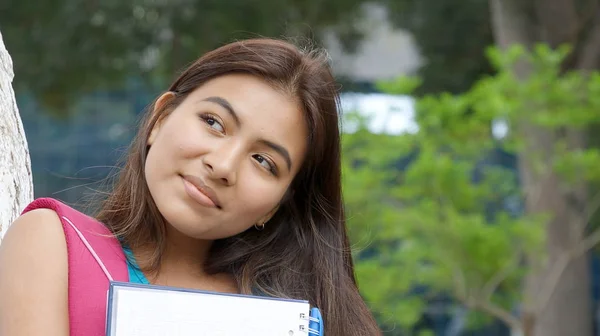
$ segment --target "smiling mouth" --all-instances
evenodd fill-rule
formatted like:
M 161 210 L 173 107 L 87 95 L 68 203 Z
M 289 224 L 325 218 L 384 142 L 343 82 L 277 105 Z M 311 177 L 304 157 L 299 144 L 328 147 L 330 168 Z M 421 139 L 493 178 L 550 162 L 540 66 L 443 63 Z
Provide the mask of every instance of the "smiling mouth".
M 199 178 L 191 176 L 182 176 L 182 178 L 185 190 L 189 197 L 197 203 L 206 207 L 213 208 L 222 209 L 216 197 L 210 188 L 205 185 Z

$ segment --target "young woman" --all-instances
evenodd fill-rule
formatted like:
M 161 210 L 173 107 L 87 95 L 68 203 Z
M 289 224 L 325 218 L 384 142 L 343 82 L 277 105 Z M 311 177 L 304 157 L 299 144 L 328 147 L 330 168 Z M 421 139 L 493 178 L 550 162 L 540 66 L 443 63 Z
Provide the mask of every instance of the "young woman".
M 133 142 L 118 180 L 102 204 L 95 220 L 102 223 L 128 257 L 130 281 L 231 293 L 248 293 L 308 300 L 322 312 L 326 336 L 368 336 L 381 334 L 357 288 L 343 210 L 340 175 L 340 141 L 336 85 L 324 54 L 317 51 L 302 51 L 290 44 L 278 40 L 258 39 L 236 42 L 207 53 L 188 68 L 151 106 Z M 92 285 L 106 288 L 96 284 L 103 274 L 78 272 L 74 260 L 82 254 L 72 249 L 93 227 L 83 215 L 52 200 L 35 200 L 9 229 L 0 247 L 0 335 L 77 335 L 73 323 L 85 324 L 86 319 L 105 319 L 105 301 L 101 309 L 87 311 L 81 299 Z M 87 249 L 93 252 L 97 240 L 88 234 Z M 93 253 L 95 261 L 102 265 L 104 255 Z

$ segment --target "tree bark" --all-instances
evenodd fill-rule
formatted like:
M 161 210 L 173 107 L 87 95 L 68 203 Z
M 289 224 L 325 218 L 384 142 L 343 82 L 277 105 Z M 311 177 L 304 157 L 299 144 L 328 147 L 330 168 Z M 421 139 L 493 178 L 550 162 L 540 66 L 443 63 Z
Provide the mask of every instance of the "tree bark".
M 566 139 L 572 149 L 582 148 L 585 144 L 583 131 L 565 129 L 562 134 L 534 125 L 525 115 L 515 127 L 525 141 L 525 149 L 519 153 L 519 171 L 526 196 L 525 206 L 528 213 L 548 213 L 553 216 L 547 226 L 546 235 L 546 261 L 532 255 L 527 261 L 532 270 L 525 282 L 522 307 L 523 333 L 527 336 L 560 336 L 567 335 L 592 336 L 593 329 L 590 275 L 587 253 L 571 259 L 565 269 L 560 269 L 556 283 L 549 279 L 556 275 L 553 271 L 562 258 L 579 245 L 583 238 L 586 219 L 580 205 L 586 203 L 587 196 L 584 182 L 565 192 L 559 176 L 551 171 L 537 171 L 531 160 L 542 160 L 545 164 L 553 159 L 552 146 L 560 139 Z M 569 70 L 578 69 L 585 71 L 598 66 L 600 27 L 595 25 L 598 18 L 585 12 L 580 14 L 574 0 L 490 0 L 495 38 L 498 47 L 505 49 L 514 44 L 520 44 L 530 48 L 537 43 L 548 43 L 552 48 L 567 43 L 572 45 L 575 51 Z M 531 70 L 529 65 L 523 62 L 518 64 L 514 70 L 519 78 L 526 78 Z M 589 0 L 590 7 L 595 13 L 597 0 Z M 590 20 L 582 18 L 586 13 Z
M 23 127 L 16 103 L 15 95 L 12 86 L 12 80 L 14 76 L 12 61 L 4 45 L 1 33 L 0 34 L 0 242 L 9 226 L 33 198 L 33 186 L 29 151 Z

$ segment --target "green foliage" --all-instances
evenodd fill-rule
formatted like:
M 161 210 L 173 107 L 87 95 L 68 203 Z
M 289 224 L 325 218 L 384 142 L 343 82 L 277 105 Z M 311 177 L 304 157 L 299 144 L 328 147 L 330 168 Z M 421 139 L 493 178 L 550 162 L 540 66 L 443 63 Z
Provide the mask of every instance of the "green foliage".
M 295 38 L 300 45 L 306 37 L 318 38 L 325 27 L 338 33 L 348 48 L 359 42 L 361 35 L 353 24 L 362 0 L 303 1 L 291 0 L 171 0 L 109 0 L 95 1 L 65 0 L 23 1 L 0 1 L 0 31 L 14 62 L 15 84 L 18 92 L 30 92 L 55 114 L 66 116 L 73 100 L 84 94 L 100 89 L 118 90 L 130 79 L 142 78 L 145 82 L 162 87 L 175 76 L 178 71 L 207 51 L 237 39 L 262 36 Z
M 490 61 L 497 68 L 497 74 L 480 80 L 468 91 L 461 95 L 439 94 L 419 98 L 415 105 L 419 132 L 396 136 L 369 133 L 364 125 L 357 132 L 344 134 L 344 190 L 352 239 L 356 244 L 357 272 L 362 292 L 376 313 L 404 327 L 409 327 L 416 322 L 428 299 L 439 294 L 449 295 L 474 311 L 483 311 L 483 304 L 492 304 L 509 312 L 520 303 L 522 280 L 529 270 L 523 264 L 524 258 L 544 258 L 545 225 L 553 213 L 526 213 L 510 211 L 505 205 L 508 199 L 523 201 L 525 196 L 519 186 L 517 169 L 484 162 L 495 148 L 514 154 L 520 151 L 527 132 L 517 132 L 523 120 L 556 132 L 558 141 L 545 147 L 544 153 L 533 152 L 530 159 L 536 162 L 541 172 L 550 170 L 558 174 L 565 189 L 585 179 L 585 183 L 600 183 L 600 152 L 595 148 L 572 150 L 566 138 L 559 137 L 567 130 L 576 130 L 600 123 L 600 75 L 596 73 L 585 75 L 576 72 L 560 73 L 560 62 L 570 53 L 567 47 L 555 51 L 540 44 L 531 53 L 518 46 L 504 53 L 493 48 L 488 50 Z M 402 78 L 390 83 L 383 83 L 379 86 L 391 94 L 405 94 L 419 82 L 414 79 Z M 517 79 L 511 70 L 520 62 L 529 62 L 535 69 L 528 78 Z M 505 121 L 511 127 L 506 137 L 499 139 L 492 137 L 492 121 Z M 427 295 L 416 294 L 416 286 L 427 287 Z M 481 315 L 474 315 L 471 321 L 482 322 Z

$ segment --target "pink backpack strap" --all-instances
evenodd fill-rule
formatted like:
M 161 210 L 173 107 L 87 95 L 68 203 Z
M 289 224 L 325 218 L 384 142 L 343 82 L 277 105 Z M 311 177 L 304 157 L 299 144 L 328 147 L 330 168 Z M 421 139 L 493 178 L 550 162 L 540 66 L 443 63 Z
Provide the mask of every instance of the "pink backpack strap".
M 92 218 L 54 199 L 48 198 L 41 198 L 35 200 L 26 207 L 23 213 L 36 209 L 43 208 L 54 210 L 60 218 L 65 235 L 68 254 L 69 312 L 70 336 L 76 336 L 83 335 L 88 336 L 105 335 L 107 292 L 109 288 L 109 281 L 129 281 L 126 258 L 119 242 L 104 225 Z

